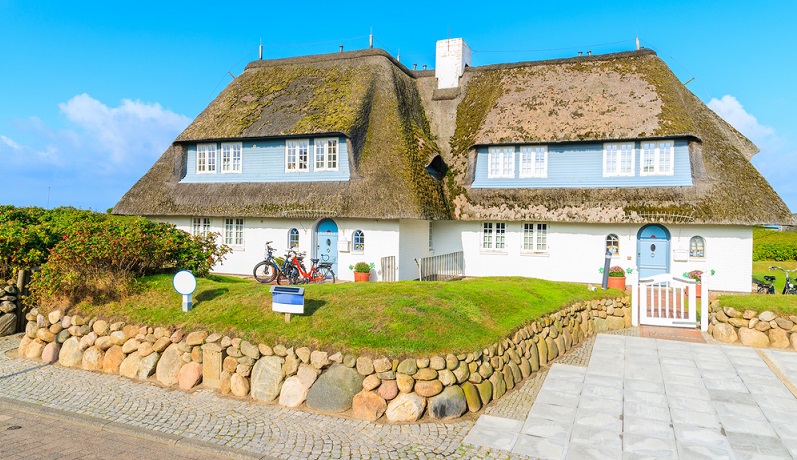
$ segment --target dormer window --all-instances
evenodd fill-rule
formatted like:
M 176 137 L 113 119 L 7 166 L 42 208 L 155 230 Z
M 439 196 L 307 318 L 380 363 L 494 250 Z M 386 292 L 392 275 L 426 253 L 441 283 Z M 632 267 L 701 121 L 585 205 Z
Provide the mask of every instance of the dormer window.
M 641 145 L 640 170 L 640 176 L 667 175 L 674 175 L 673 167 L 674 159 L 674 146 L 672 141 L 643 142 Z
M 520 149 L 520 178 L 543 178 L 547 177 L 547 160 L 548 154 L 546 146 L 522 146 Z
M 488 153 L 488 178 L 513 178 L 515 169 L 515 148 L 512 146 L 507 146 L 503 147 L 490 147 Z
M 197 144 L 197 157 L 196 170 L 197 174 L 216 174 L 216 144 Z
M 306 138 L 301 140 L 286 140 L 285 161 L 285 172 L 305 172 L 309 171 L 309 142 Z
M 314 171 L 338 171 L 338 139 L 331 138 L 327 139 L 314 139 L 315 153 L 315 158 Z
M 242 173 L 242 143 L 238 142 L 221 143 L 221 173 Z
M 603 157 L 603 177 L 620 176 L 634 176 L 634 159 L 635 155 L 634 142 L 628 143 L 608 143 L 604 144 Z

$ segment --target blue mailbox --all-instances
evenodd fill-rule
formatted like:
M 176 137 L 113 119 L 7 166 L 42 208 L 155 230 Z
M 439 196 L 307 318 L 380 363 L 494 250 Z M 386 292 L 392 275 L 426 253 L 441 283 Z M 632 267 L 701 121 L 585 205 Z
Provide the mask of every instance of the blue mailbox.
M 270 291 L 272 294 L 272 310 L 276 312 L 291 314 L 304 314 L 304 288 L 284 286 L 271 286 Z

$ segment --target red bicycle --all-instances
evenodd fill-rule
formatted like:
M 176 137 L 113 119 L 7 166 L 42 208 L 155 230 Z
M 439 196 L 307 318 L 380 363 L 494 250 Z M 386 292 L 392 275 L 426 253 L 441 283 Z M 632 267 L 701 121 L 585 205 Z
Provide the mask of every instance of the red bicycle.
M 336 279 L 335 273 L 332 269 L 332 264 L 328 262 L 323 262 L 319 263 L 320 259 L 316 258 L 311 259 L 312 265 L 308 271 L 303 262 L 306 252 L 297 253 L 296 251 L 290 250 L 287 257 L 287 263 L 291 264 L 293 269 L 290 270 L 286 269 L 284 274 L 278 271 L 277 278 L 277 284 L 281 284 L 284 275 L 289 284 L 312 283 L 335 283 Z

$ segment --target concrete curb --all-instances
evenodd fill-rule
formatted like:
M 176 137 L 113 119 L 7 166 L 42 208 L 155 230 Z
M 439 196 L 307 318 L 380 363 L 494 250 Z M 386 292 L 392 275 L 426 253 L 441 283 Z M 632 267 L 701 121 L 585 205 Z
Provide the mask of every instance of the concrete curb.
M 254 452 L 250 452 L 221 445 L 211 442 L 157 431 L 116 422 L 108 421 L 94 417 L 75 413 L 0 396 L 0 408 L 10 409 L 56 420 L 65 420 L 91 429 L 113 433 L 167 445 L 180 447 L 225 458 L 245 460 L 275 460 L 275 457 L 265 456 Z

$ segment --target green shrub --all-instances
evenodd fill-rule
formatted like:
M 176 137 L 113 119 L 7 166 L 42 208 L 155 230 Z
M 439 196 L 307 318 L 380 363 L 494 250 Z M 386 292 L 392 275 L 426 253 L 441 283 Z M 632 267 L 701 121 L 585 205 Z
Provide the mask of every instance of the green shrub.
M 353 269 L 355 273 L 370 273 L 371 269 L 370 265 L 368 263 L 364 262 L 359 262 L 355 264 L 354 269 Z
M 797 233 L 793 232 L 784 232 L 762 228 L 755 228 L 753 234 L 754 239 L 753 250 L 753 261 L 767 260 L 782 261 L 797 260 Z
M 31 284 L 32 299 L 45 303 L 63 300 L 75 303 L 85 300 L 100 302 L 117 299 L 131 292 L 135 285 L 135 278 L 173 268 L 191 270 L 196 276 L 205 276 L 216 262 L 221 261 L 229 248 L 217 245 L 215 234 L 195 237 L 177 229 L 172 224 L 158 223 L 142 218 L 113 217 L 94 222 L 75 223 L 50 251 L 47 262 L 42 265 L 40 272 L 34 274 Z

